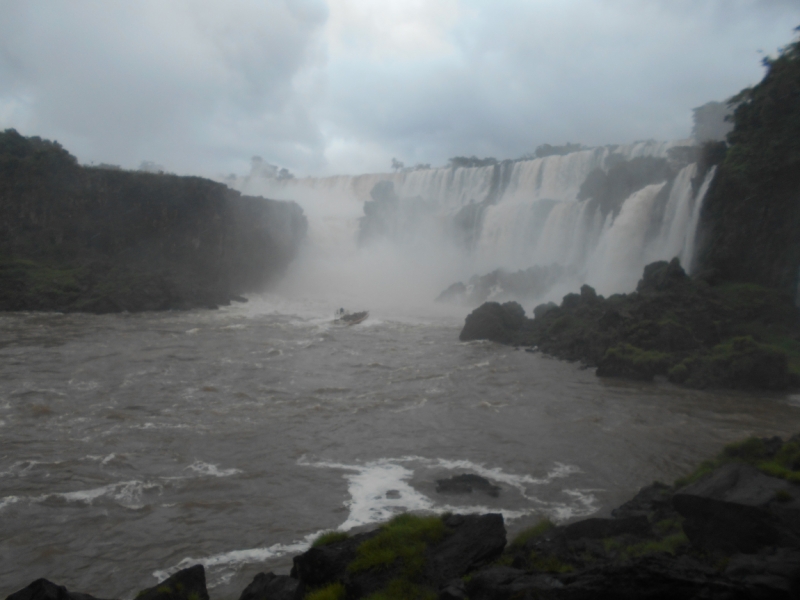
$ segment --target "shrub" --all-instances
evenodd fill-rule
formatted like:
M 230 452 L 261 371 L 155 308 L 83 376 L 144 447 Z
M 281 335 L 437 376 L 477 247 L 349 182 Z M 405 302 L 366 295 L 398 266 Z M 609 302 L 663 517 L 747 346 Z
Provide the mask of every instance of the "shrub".
M 312 546 L 314 548 L 328 545 L 350 538 L 348 533 L 336 531 L 328 531 L 321 534 L 313 541 Z
M 325 587 L 312 591 L 305 596 L 305 600 L 345 600 L 345 589 L 342 583 L 336 582 Z

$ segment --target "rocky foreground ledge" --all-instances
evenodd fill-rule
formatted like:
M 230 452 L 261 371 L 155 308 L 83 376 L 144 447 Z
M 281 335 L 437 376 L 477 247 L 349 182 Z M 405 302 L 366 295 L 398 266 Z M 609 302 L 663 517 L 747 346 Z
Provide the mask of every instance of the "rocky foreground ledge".
M 675 383 L 695 388 L 731 388 L 781 390 L 800 387 L 800 312 L 789 295 L 782 291 L 753 284 L 716 281 L 713 271 L 690 279 L 676 258 L 670 262 L 660 261 L 647 265 L 635 292 L 602 297 L 586 284 L 579 292 L 566 295 L 559 307 L 552 303 L 536 306 L 533 320 L 526 317 L 524 309 L 516 302 L 483 304 L 468 316 L 460 336 L 461 341 L 485 339 L 516 346 L 533 347 L 559 358 L 578 361 L 597 368 L 596 375 L 648 380 L 660 375 Z
M 752 438 L 726 447 L 721 454 L 672 486 L 654 482 L 613 512 L 611 518 L 591 518 L 558 527 L 546 519 L 523 531 L 508 545 L 501 514 L 424 516 L 401 514 L 377 530 L 351 536 L 337 531 L 322 535 L 307 552 L 295 557 L 291 575 L 259 573 L 240 595 L 238 600 L 378 600 L 645 599 L 795 599 L 800 597 L 800 434 L 785 442 L 778 438 Z M 197 564 L 138 594 L 136 600 L 209 600 L 203 567 Z M 92 596 L 73 592 L 41 578 L 10 596 L 6 600 L 94 600 Z

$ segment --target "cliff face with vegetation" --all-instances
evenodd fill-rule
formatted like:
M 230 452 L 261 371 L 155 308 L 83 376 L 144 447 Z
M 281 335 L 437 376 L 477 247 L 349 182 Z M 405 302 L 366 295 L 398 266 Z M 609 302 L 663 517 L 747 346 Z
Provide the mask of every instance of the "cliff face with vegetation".
M 768 72 L 758 85 L 744 90 L 731 101 L 737 104 L 733 117 L 734 129 L 728 136 L 729 146 L 706 197 L 701 216 L 697 268 L 720 280 L 745 281 L 782 289 L 793 295 L 800 305 L 800 151 L 800 41 L 785 48 L 777 58 L 764 60 Z
M 52 310 L 106 312 L 152 310 L 214 306 L 227 303 L 242 293 L 259 290 L 280 275 L 294 256 L 307 227 L 303 212 L 296 204 L 245 196 L 209 179 L 78 166 L 76 159 L 58 144 L 35 138 L 25 138 L 12 129 L 0 134 L 0 310 Z

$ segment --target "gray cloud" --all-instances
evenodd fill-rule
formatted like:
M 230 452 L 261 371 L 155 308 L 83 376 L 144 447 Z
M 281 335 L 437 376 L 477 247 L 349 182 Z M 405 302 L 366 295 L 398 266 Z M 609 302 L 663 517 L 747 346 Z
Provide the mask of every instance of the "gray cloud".
M 405 161 L 441 164 L 457 153 L 516 157 L 542 143 L 578 142 L 596 144 L 689 136 L 691 109 L 709 100 L 723 99 L 761 78 L 763 53 L 772 53 L 792 39 L 792 28 L 800 23 L 800 8 L 795 0 L 574 0 L 488 3 L 481 0 L 433 0 L 426 2 L 351 0 L 234 0 L 224 3 L 199 0 L 49 3 L 35 0 L 10 0 L 0 5 L 0 127 L 15 127 L 25 134 L 56 138 L 85 161 L 110 162 L 133 168 L 149 159 L 179 172 L 212 174 L 247 170 L 252 154 L 300 173 L 385 170 L 392 155 Z

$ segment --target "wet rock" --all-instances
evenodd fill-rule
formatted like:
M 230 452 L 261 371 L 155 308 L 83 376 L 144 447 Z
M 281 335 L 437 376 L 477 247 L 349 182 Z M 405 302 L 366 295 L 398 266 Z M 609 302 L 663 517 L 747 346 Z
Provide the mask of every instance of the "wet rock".
M 345 575 L 347 566 L 356 556 L 356 551 L 359 545 L 378 534 L 379 530 L 358 534 L 346 539 L 322 546 L 311 548 L 307 551 L 293 558 L 293 565 L 290 576 L 313 588 L 343 580 Z
M 676 257 L 669 262 L 665 261 L 659 261 L 648 264 L 645 268 L 642 279 L 638 283 L 637 288 L 637 292 L 660 291 L 667 290 L 688 282 L 689 279 L 681 265 L 679 259 Z
M 300 600 L 303 596 L 303 587 L 298 580 L 288 576 L 282 575 L 276 575 L 271 572 L 266 573 L 259 573 L 247 587 L 243 591 L 238 600 Z
M 8 596 L 5 600 L 98 600 L 91 595 L 80 593 L 70 592 L 63 586 L 59 586 L 46 579 L 42 578 L 33 582 L 26 587 Z
M 460 577 L 500 556 L 506 544 L 506 533 L 502 514 L 485 514 L 483 515 L 454 515 L 445 521 L 445 525 L 453 530 L 443 541 L 429 548 L 426 571 L 428 579 L 436 583 L 436 588 L 456 577 Z
M 768 549 L 757 554 L 739 554 L 731 557 L 724 572 L 727 577 L 744 587 L 753 598 L 762 599 L 788 600 L 800 597 L 800 549 L 777 548 Z
M 621 519 L 632 517 L 652 515 L 653 520 L 661 520 L 673 515 L 675 511 L 672 507 L 673 488 L 660 482 L 656 482 L 644 487 L 631 499 L 612 511 L 612 516 Z
M 547 593 L 562 589 L 565 585 L 553 576 L 542 574 L 532 574 L 519 569 L 503 566 L 495 566 L 482 570 L 474 575 L 466 584 L 466 591 L 470 600 L 509 600 L 513 598 L 545 598 L 558 596 L 548 596 Z
M 467 316 L 464 327 L 459 336 L 460 341 L 483 340 L 489 340 L 504 343 L 511 343 L 525 322 L 525 311 L 517 302 L 509 302 L 502 304 L 495 302 L 486 302 Z
M 731 463 L 723 466 L 701 480 L 678 491 L 673 498 L 674 507 L 685 519 L 683 527 L 692 544 L 703 549 L 728 553 L 755 553 L 761 548 L 767 546 L 800 548 L 800 486 L 775 477 L 768 476 L 752 466 L 738 463 Z
M 425 552 L 425 562 L 422 570 L 415 579 L 418 584 L 434 590 L 438 590 L 448 586 L 453 579 L 461 577 L 495 559 L 501 554 L 506 543 L 506 534 L 502 514 L 486 514 L 484 515 L 451 515 L 443 521 L 448 533 L 441 541 L 430 545 Z M 383 590 L 391 581 L 403 577 L 405 567 L 399 561 L 381 568 L 375 568 L 348 574 L 343 579 L 348 598 L 362 598 Z
M 498 497 L 501 489 L 500 487 L 492 484 L 486 479 L 480 476 L 472 474 L 462 474 L 446 479 L 441 479 L 436 481 L 437 484 L 436 489 L 437 493 L 446 494 L 469 494 L 475 491 L 482 492 L 492 497 Z
M 647 516 L 632 516 L 625 518 L 606 519 L 602 518 L 589 518 L 564 526 L 560 533 L 567 539 L 572 540 L 584 538 L 593 539 L 599 539 L 623 535 L 629 535 L 645 537 L 653 534 Z
M 209 596 L 207 591 L 204 566 L 198 564 L 189 568 L 181 570 L 157 585 L 143 590 L 136 596 L 137 600 L 209 600 Z

